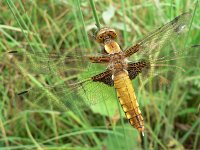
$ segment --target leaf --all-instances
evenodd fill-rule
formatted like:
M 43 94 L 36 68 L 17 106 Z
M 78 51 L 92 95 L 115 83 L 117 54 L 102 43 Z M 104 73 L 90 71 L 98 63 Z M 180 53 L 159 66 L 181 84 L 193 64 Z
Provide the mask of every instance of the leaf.
M 118 110 L 117 103 L 115 101 L 115 99 L 118 103 L 118 101 L 117 97 L 113 96 L 114 94 L 113 92 L 110 97 L 110 100 L 109 100 L 99 103 L 96 105 L 91 106 L 92 111 L 96 113 L 98 113 L 105 116 L 113 117 L 115 115 L 117 108 Z
M 120 22 L 113 22 L 112 25 L 113 28 L 120 30 L 124 30 L 124 23 Z M 131 32 L 132 31 L 129 25 L 127 23 L 126 26 L 126 30 L 127 32 Z
M 102 17 L 105 23 L 105 24 L 109 24 L 112 17 L 114 16 L 115 12 L 115 8 L 111 5 L 106 9 L 107 10 L 103 12 Z

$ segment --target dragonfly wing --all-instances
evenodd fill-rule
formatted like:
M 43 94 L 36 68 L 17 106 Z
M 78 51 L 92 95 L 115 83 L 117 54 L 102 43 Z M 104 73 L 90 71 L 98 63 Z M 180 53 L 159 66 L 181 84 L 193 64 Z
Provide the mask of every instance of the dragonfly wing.
M 95 82 L 101 82 L 109 86 L 113 86 L 114 85 L 114 81 L 112 79 L 112 74 L 111 70 L 108 70 L 104 72 L 99 74 L 92 77 L 92 80 Z
M 161 49 L 162 48 L 171 42 L 176 41 L 174 40 L 181 36 L 183 32 L 184 34 L 187 28 L 188 30 L 188 26 L 190 22 L 189 20 L 191 19 L 191 13 L 183 13 L 171 21 L 167 23 L 163 26 L 154 31 L 138 42 L 137 43 L 137 44 L 125 50 L 125 56 L 127 55 L 128 57 L 137 52 L 137 56 L 140 55 L 146 55 L 148 56 L 155 53 L 160 51 Z
M 195 64 L 194 61 L 198 60 L 199 56 L 195 55 L 190 55 L 189 53 L 185 55 L 180 54 L 182 55 L 178 56 L 170 56 L 167 60 L 166 57 L 162 57 L 151 61 L 151 59 L 139 60 L 141 61 L 133 62 L 129 62 L 127 71 L 128 71 L 130 79 L 135 79 L 140 73 L 140 81 L 143 81 L 141 82 L 144 86 L 149 81 L 152 79 L 156 79 L 154 83 L 153 83 L 157 89 L 157 87 L 160 87 L 165 86 L 169 84 L 171 79 L 175 77 L 176 77 L 177 73 L 187 73 L 184 71 L 189 71 L 187 70 L 191 68 L 191 64 Z M 183 50 L 187 52 L 191 52 L 194 54 L 198 54 L 198 52 L 195 53 L 194 51 L 198 51 L 200 50 L 200 46 L 196 45 L 196 46 L 187 47 Z M 184 67 L 183 64 L 183 60 L 181 59 L 187 59 L 185 60 L 184 61 Z M 180 63 L 177 61 L 181 60 Z
M 34 109 L 38 108 L 45 109 L 49 109 L 62 112 L 65 111 L 71 111 L 76 112 L 79 110 L 87 109 L 92 105 L 96 104 L 102 101 L 104 101 L 111 100 L 114 95 L 115 97 L 115 93 L 114 88 L 111 87 L 111 77 L 112 75 L 110 71 L 106 71 L 102 73 L 92 77 L 93 78 L 86 79 L 74 84 L 68 84 L 64 83 L 54 86 L 47 86 L 35 87 L 30 89 L 26 91 L 24 91 L 18 94 L 18 97 L 24 97 L 33 105 L 33 103 L 35 107 L 28 107 Z
M 91 56 L 92 55 L 83 54 L 80 52 L 66 53 L 62 54 L 58 53 L 44 53 L 40 52 L 20 51 L 12 51 L 4 53 L 17 61 L 20 67 L 26 69 L 28 73 L 38 74 L 57 75 L 68 75 L 68 76 L 76 74 L 85 71 L 89 64 L 89 60 L 91 62 L 104 62 L 106 63 L 109 59 L 107 55 L 95 54 Z M 3 57 L 5 56 L 4 54 Z
M 89 62 L 96 63 L 109 63 L 110 61 L 110 56 L 108 55 L 104 56 L 88 56 L 88 59 L 91 61 Z
M 15 60 L 19 67 L 25 69 L 29 73 L 38 74 L 49 74 L 47 75 L 54 74 L 60 74 L 60 75 L 68 71 L 70 72 L 71 71 L 75 72 L 76 71 L 81 71 L 81 68 L 85 68 L 83 67 L 87 66 L 87 62 L 84 58 L 84 56 L 82 60 L 81 54 L 77 56 L 73 55 L 69 55 L 65 54 L 62 55 L 58 53 L 46 53 L 38 52 L 20 51 L 12 51 L 5 53 L 5 54 Z
M 149 63 L 148 63 L 144 61 L 140 61 L 135 63 L 131 62 L 133 63 L 128 63 L 128 67 L 127 72 L 128 70 L 129 77 L 131 80 L 135 79 L 135 78 L 138 74 L 142 72 L 143 69 L 149 67 Z
M 151 33 L 147 36 L 141 40 L 135 45 L 124 51 L 124 55 L 128 57 L 129 61 L 133 61 L 132 65 L 129 63 L 128 69 L 131 75 L 130 78 L 134 78 L 138 73 L 142 71 L 142 73 L 143 77 L 147 78 L 148 77 L 154 77 L 170 71 L 172 71 L 171 73 L 178 69 L 179 70 L 185 70 L 175 64 L 175 60 L 180 59 L 187 57 L 182 53 L 186 51 L 187 50 L 183 48 L 179 48 L 177 52 L 176 47 L 173 45 L 176 39 L 177 44 L 178 46 L 178 44 L 177 39 L 186 33 L 187 29 L 188 29 L 189 21 L 191 17 L 191 13 L 183 13 L 174 19 L 170 22 L 167 23 L 163 26 Z M 135 66 L 135 62 L 139 63 L 144 62 L 146 63 L 148 67 L 140 68 L 142 66 Z M 183 41 L 179 40 L 178 41 L 182 42 Z M 183 46 L 183 43 L 179 43 L 182 44 Z

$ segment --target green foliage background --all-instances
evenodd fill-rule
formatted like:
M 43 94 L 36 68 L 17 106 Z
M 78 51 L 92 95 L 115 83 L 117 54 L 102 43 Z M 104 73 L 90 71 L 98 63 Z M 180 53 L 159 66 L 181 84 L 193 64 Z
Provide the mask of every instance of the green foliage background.
M 27 75 L 26 70 L 19 70 L 17 66 L 19 61 L 13 61 L 10 57 L 0 57 L 0 112 L 0 149 L 98 149 L 178 149 L 200 149 L 200 120 L 199 116 L 200 102 L 200 51 L 196 47 L 195 50 L 189 51 L 188 55 L 197 57 L 183 59 L 178 65 L 187 69 L 184 73 L 180 72 L 170 77 L 170 85 L 164 84 L 161 89 L 153 89 L 160 82 L 156 80 L 150 81 L 147 89 L 140 86 L 140 78 L 137 78 L 134 82 L 139 101 L 145 120 L 145 135 L 142 139 L 137 131 L 130 126 L 122 114 L 116 114 L 118 108 L 111 103 L 95 105 L 93 109 L 97 112 L 92 111 L 75 114 L 71 112 L 59 113 L 54 111 L 28 110 L 20 111 L 15 101 L 16 97 L 16 91 L 34 85 L 38 85 L 48 79 L 52 83 L 59 80 L 57 77 L 50 77 L 47 75 L 42 75 L 36 76 L 32 74 Z M 4 0 L 0 2 L 0 51 L 2 56 L 5 51 L 26 49 L 27 48 L 41 52 L 45 52 L 49 49 L 53 49 L 58 52 L 63 49 L 68 50 L 80 49 L 82 48 L 91 53 L 98 52 L 99 48 L 98 44 L 89 39 L 88 34 L 94 26 L 95 22 L 90 3 L 90 1 L 72 0 L 37 0 L 33 1 L 17 0 L 13 1 L 9 0 Z M 96 5 L 96 12 L 102 25 L 107 25 L 119 31 L 120 35 L 120 42 L 124 48 L 133 44 L 145 35 L 169 21 L 183 12 L 191 11 L 193 15 L 191 19 L 192 23 L 187 39 L 183 45 L 188 46 L 199 44 L 200 34 L 200 8 L 197 0 L 123 0 L 119 1 L 113 0 L 100 0 L 93 3 Z

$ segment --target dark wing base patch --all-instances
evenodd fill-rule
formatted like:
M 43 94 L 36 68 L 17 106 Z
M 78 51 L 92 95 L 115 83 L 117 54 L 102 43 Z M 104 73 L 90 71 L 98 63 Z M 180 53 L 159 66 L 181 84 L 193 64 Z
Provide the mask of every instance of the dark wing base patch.
M 140 73 L 141 73 L 143 68 L 148 67 L 148 63 L 144 61 L 140 61 L 140 62 L 133 63 L 129 63 L 128 65 L 128 69 L 127 70 L 129 74 L 129 78 L 132 80 L 133 79 Z
M 129 77 L 131 80 L 134 79 L 141 71 L 142 73 L 142 69 L 146 67 L 148 67 L 148 63 L 144 61 L 140 61 L 140 62 L 133 63 L 129 63 L 128 65 L 128 69 L 127 70 L 129 74 Z M 101 82 L 109 86 L 114 86 L 114 81 L 112 79 L 112 74 L 111 70 L 108 70 L 92 77 L 91 79 L 95 82 Z
M 112 79 L 112 74 L 111 70 L 108 70 L 92 77 L 91 79 L 95 82 L 102 82 L 107 85 L 109 86 L 113 86 L 114 85 L 114 81 Z
M 140 50 L 140 46 L 141 45 L 137 44 L 133 46 L 124 51 L 125 57 L 129 57 L 135 53 Z
M 100 56 L 102 57 L 98 56 L 94 57 L 96 56 L 90 56 L 87 58 L 91 61 L 89 62 L 96 63 L 108 63 L 110 61 L 110 57 L 108 56 Z

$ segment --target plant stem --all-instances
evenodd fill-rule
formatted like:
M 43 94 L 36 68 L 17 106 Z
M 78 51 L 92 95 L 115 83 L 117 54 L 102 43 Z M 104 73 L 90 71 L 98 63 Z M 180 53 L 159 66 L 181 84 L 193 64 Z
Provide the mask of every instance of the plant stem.
M 93 0 L 90 0 L 90 4 L 92 8 L 94 18 L 95 18 L 96 25 L 99 30 L 101 26 L 100 25 L 99 19 L 97 15 L 95 5 Z

